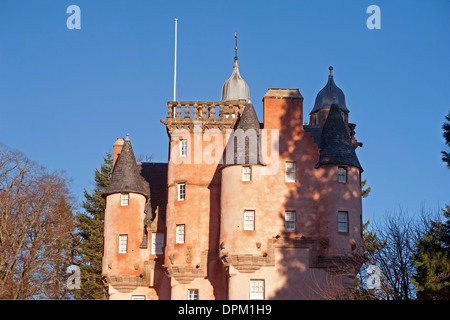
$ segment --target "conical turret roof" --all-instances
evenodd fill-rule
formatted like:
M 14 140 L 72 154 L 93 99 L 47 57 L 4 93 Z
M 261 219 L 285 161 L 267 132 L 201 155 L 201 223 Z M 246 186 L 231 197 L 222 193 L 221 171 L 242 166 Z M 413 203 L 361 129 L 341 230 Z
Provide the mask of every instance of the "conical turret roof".
M 150 196 L 148 188 L 146 188 L 142 177 L 140 174 L 141 168 L 137 164 L 130 140 L 127 136 L 124 142 L 124 144 L 115 164 L 109 186 L 104 194 L 106 196 L 115 193 L 136 193 L 144 195 L 148 199 Z
M 235 126 L 234 135 L 232 135 L 226 148 L 227 160 L 225 165 L 246 164 L 260 164 L 264 165 L 260 152 L 260 124 L 252 102 L 250 100 L 246 105 L 241 115 L 237 121 Z
M 363 170 L 360 164 L 353 146 L 344 121 L 340 113 L 340 107 L 336 104 L 332 104 L 327 118 L 322 130 L 320 141 L 320 152 L 319 161 L 316 166 L 319 167 L 323 165 L 347 165 L 356 167 Z

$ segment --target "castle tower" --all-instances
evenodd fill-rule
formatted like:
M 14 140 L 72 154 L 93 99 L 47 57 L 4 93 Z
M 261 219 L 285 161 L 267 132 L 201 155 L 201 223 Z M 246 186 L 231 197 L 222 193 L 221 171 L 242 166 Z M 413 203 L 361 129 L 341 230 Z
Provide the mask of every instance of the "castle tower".
M 322 176 L 327 180 L 327 184 L 331 191 L 327 196 L 328 198 L 323 207 L 322 223 L 320 233 L 321 240 L 328 243 L 325 252 L 330 255 L 344 255 L 357 254 L 362 252 L 361 226 L 362 222 L 361 174 L 363 170 L 356 155 L 355 150 L 348 132 L 348 128 L 341 116 L 341 110 L 337 104 L 332 104 L 321 133 L 319 159 L 316 165 L 317 170 L 323 171 Z M 331 234 L 329 229 L 338 231 Z
M 170 141 L 168 171 L 168 193 L 166 223 L 167 227 L 167 241 L 165 251 L 165 264 L 167 273 L 171 281 L 171 299 L 185 299 L 190 295 L 203 299 L 226 299 L 227 295 L 225 272 L 218 259 L 220 224 L 220 198 L 221 182 L 218 166 L 226 145 L 229 133 L 244 110 L 248 99 L 248 86 L 239 74 L 236 59 L 232 75 L 225 83 L 222 89 L 222 100 L 218 102 L 169 102 L 168 118 L 162 121 L 166 126 Z
M 149 255 L 147 243 L 142 240 L 147 237 L 144 233 L 144 221 L 146 214 L 146 206 L 150 197 L 149 186 L 145 184 L 139 170 L 130 141 L 128 137 L 124 140 L 120 137 L 116 143 L 115 154 L 117 154 L 110 184 L 104 195 L 106 203 L 104 226 L 104 249 L 102 274 L 106 275 L 109 286 L 109 294 L 111 299 L 128 299 L 130 295 L 147 297 L 148 290 L 143 285 L 141 276 L 144 272 L 144 263 Z

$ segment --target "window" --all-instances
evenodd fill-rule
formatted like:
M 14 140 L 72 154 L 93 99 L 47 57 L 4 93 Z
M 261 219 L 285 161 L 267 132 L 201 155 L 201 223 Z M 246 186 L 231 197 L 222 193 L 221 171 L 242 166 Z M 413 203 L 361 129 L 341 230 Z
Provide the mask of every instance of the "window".
M 244 230 L 251 231 L 253 231 L 255 228 L 255 212 L 253 211 L 248 211 L 248 210 L 244 212 Z
M 296 163 L 294 162 L 286 162 L 285 165 L 286 175 L 285 180 L 286 178 L 286 182 L 295 182 L 296 180 Z
M 124 234 L 125 235 L 119 235 L 119 254 L 123 254 L 127 253 L 128 235 Z
M 338 232 L 344 233 L 348 232 L 348 212 L 347 212 L 342 211 L 338 212 Z
M 286 211 L 285 214 L 285 231 L 288 232 L 295 232 L 296 216 L 296 215 L 295 211 Z
M 242 181 L 251 181 L 251 178 L 252 168 L 247 166 L 243 166 L 245 167 L 242 167 Z
M 198 300 L 198 289 L 188 289 L 188 300 Z
M 250 280 L 250 299 L 264 299 L 264 280 Z
M 185 195 L 186 187 L 185 183 L 182 183 L 178 184 L 178 200 L 181 201 L 185 200 Z
M 128 206 L 129 204 L 129 195 L 128 193 L 126 194 L 121 194 L 121 206 Z
M 347 182 L 347 172 L 346 168 L 340 167 L 338 169 L 338 182 L 345 183 Z
M 160 233 L 152 233 L 152 239 L 151 245 L 152 243 L 151 250 L 151 254 L 163 254 L 164 240 L 164 234 Z
M 186 157 L 187 155 L 187 148 L 188 146 L 187 141 L 188 143 L 187 139 L 180 139 L 180 145 L 179 143 L 180 149 L 180 157 Z
M 176 226 L 176 242 L 177 244 L 181 244 L 185 243 L 185 225 L 183 224 Z
M 131 300 L 146 300 L 144 295 L 132 295 Z

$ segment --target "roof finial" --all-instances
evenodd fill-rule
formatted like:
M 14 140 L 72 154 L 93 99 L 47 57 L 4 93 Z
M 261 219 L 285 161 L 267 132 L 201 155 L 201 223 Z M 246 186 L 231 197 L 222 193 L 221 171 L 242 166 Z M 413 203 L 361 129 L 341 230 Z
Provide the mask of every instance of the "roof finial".
M 129 141 L 130 139 L 129 138 L 129 134 L 127 132 L 126 137 L 125 141 L 126 140 Z
M 235 29 L 235 55 L 234 60 L 236 61 L 238 60 L 237 51 L 237 32 Z
M 333 69 L 333 67 L 331 66 L 328 68 L 330 72 L 329 77 L 333 77 L 332 71 Z

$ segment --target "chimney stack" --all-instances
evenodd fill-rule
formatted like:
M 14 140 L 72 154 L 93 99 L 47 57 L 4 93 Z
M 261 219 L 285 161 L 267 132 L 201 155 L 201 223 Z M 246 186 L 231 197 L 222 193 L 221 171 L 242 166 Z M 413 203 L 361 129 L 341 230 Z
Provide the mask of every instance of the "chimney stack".
M 114 148 L 113 162 L 113 166 L 114 166 L 120 153 L 121 153 L 122 148 L 124 144 L 124 138 L 120 137 L 116 141 L 113 146 Z

